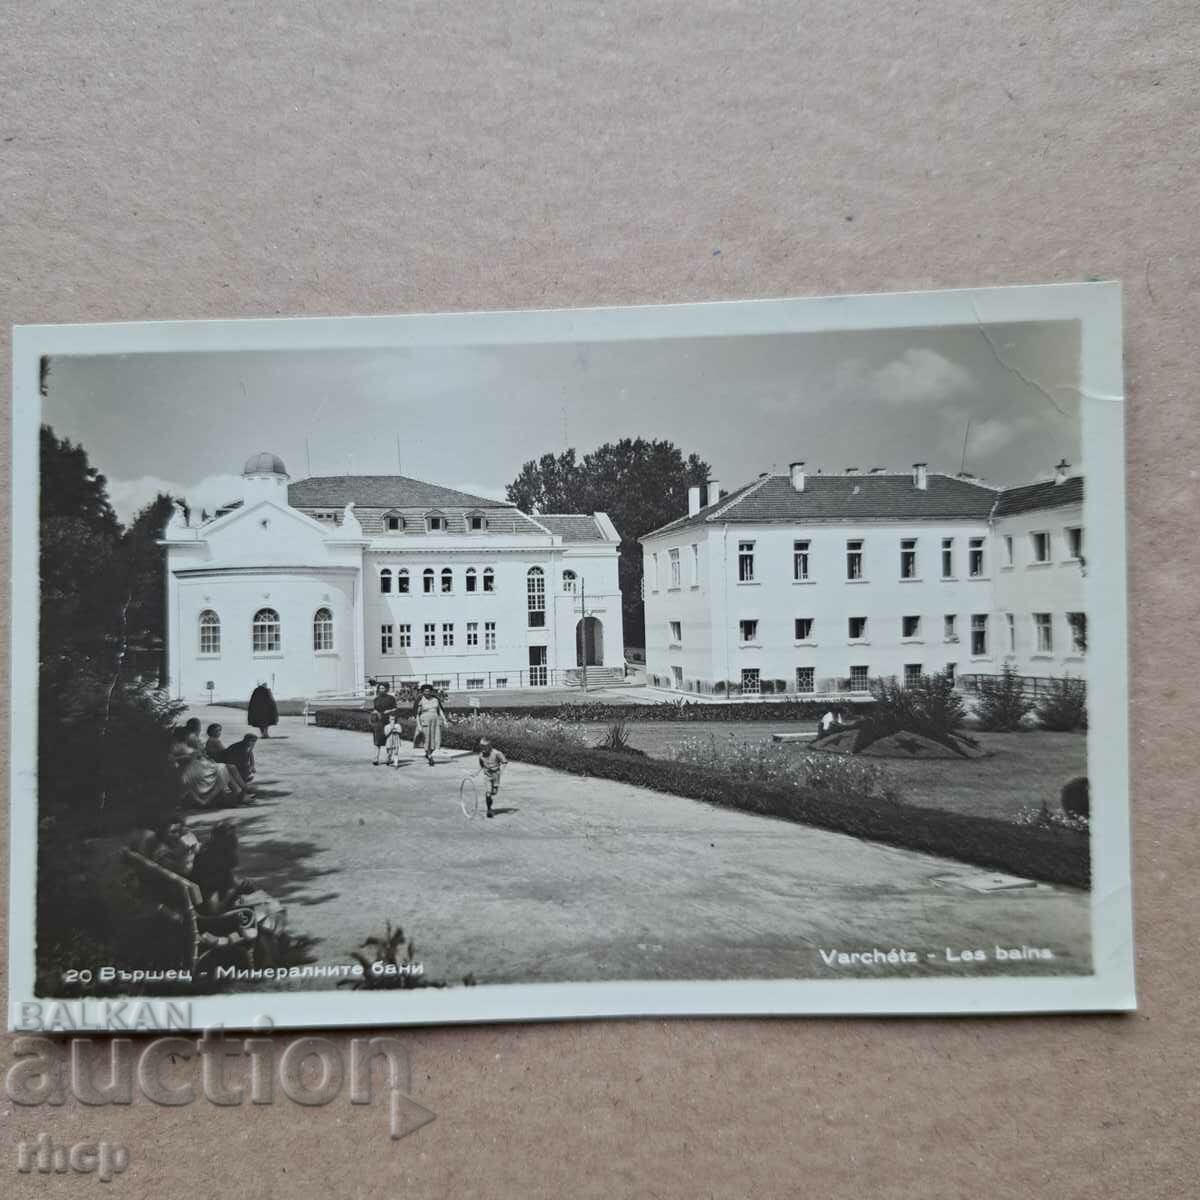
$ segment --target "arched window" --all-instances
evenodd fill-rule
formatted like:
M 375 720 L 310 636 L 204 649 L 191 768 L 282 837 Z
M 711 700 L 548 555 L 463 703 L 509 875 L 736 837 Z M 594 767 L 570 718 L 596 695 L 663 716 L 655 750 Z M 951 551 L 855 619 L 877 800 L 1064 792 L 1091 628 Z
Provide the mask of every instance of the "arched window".
M 334 647 L 334 639 L 333 616 L 332 611 L 326 607 L 317 609 L 313 619 L 313 648 L 315 652 L 332 651 Z
M 398 513 L 394 512 L 390 512 L 384 515 L 384 527 L 387 532 L 403 532 L 406 527 L 404 518 Z
M 540 567 L 534 566 L 527 572 L 527 594 L 528 624 L 530 628 L 541 628 L 545 626 L 545 582 L 544 573 Z
M 423 593 L 432 595 L 435 591 L 435 574 L 432 568 L 426 568 L 423 572 Z
M 453 591 L 453 573 L 451 568 L 446 567 L 441 570 L 441 593 L 448 594 Z
M 390 568 L 383 568 L 380 573 L 380 592 L 383 594 L 389 594 L 392 590 L 392 572 Z
M 495 591 L 495 577 L 494 570 L 489 567 L 484 569 L 483 576 L 483 591 L 486 593 L 491 593 Z
M 252 634 L 252 649 L 255 654 L 278 653 L 281 648 L 281 628 L 279 614 L 272 608 L 263 608 L 256 612 L 253 619 Z
M 572 593 L 576 592 L 577 576 L 573 570 L 564 570 L 562 574 L 562 580 L 563 592 Z
M 469 593 L 473 593 L 477 591 L 478 585 L 478 578 L 476 568 L 470 567 L 465 570 L 465 590 Z
M 405 568 L 401 568 L 397 570 L 396 585 L 396 591 L 400 594 L 409 594 L 410 588 L 409 571 Z
M 199 631 L 200 653 L 204 655 L 219 655 L 221 650 L 221 629 L 219 616 L 212 610 L 204 610 L 199 617 Z

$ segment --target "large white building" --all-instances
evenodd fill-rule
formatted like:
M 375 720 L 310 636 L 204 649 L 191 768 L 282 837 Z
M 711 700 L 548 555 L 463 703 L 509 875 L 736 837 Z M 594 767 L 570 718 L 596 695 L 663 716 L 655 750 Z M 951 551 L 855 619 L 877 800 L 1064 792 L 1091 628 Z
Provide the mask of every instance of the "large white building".
M 688 514 L 643 537 L 648 673 L 661 684 L 685 691 L 795 692 L 819 696 L 864 692 L 873 676 L 905 678 L 949 670 L 958 676 L 998 674 L 1007 663 L 1023 675 L 1086 678 L 1086 575 L 1083 534 L 1083 480 L 1061 462 L 1055 480 L 1002 490 L 972 479 L 933 473 L 920 463 L 909 473 L 806 474 L 804 463 L 794 463 L 787 475 L 766 475 L 724 496 L 716 483 L 690 490 Z
M 263 452 L 245 463 L 243 496 L 209 520 L 191 525 L 180 509 L 164 532 L 167 564 L 167 660 L 170 692 L 186 700 L 245 697 L 262 681 L 281 699 L 358 692 L 372 679 L 433 683 L 449 691 L 571 685 L 587 664 L 590 682 L 623 677 L 624 647 L 618 573 L 618 534 L 606 514 L 530 515 L 508 504 L 399 476 L 333 476 L 291 481 L 280 458 Z

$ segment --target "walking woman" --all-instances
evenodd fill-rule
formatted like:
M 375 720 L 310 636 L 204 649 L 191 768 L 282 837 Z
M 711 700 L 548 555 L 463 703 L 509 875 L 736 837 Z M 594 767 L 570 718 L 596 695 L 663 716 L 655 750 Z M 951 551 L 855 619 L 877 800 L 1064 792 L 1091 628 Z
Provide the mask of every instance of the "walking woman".
M 262 738 L 269 738 L 269 727 L 276 725 L 279 719 L 276 703 L 270 688 L 264 683 L 259 683 L 253 691 L 248 704 L 248 725 L 259 730 Z
M 449 719 L 441 699 L 430 684 L 423 684 L 414 706 L 414 711 L 417 727 L 414 737 L 414 751 L 418 740 L 423 738 L 425 755 L 430 767 L 434 762 L 433 753 L 440 748 L 443 726 Z
M 370 714 L 370 720 L 375 750 L 374 765 L 380 765 L 380 754 L 387 746 L 387 728 L 389 717 L 397 711 L 397 703 L 386 683 L 380 682 L 376 684 L 376 693 L 372 701 L 372 710 Z

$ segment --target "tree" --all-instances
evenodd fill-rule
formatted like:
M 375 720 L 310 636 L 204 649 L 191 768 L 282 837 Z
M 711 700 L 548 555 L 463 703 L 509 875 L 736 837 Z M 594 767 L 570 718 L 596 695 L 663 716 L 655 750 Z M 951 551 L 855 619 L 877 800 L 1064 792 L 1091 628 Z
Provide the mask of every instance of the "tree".
M 607 512 L 621 536 L 619 571 L 626 642 L 644 645 L 644 611 L 641 598 L 642 550 L 637 539 L 687 512 L 688 487 L 706 483 L 711 469 L 695 452 L 686 456 L 670 441 L 625 438 L 599 447 L 579 460 L 573 447 L 557 456 L 550 454 L 526 462 L 517 478 L 507 488 L 507 498 L 525 511 L 553 513 Z

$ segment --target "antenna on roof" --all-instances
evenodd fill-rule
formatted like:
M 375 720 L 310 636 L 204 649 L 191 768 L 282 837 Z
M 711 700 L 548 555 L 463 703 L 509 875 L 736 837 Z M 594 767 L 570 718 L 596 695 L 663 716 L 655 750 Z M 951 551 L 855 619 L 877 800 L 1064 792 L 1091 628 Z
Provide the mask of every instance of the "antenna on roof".
M 307 476 L 312 477 L 310 448 L 309 439 L 306 435 L 305 442 L 306 460 Z
M 399 433 L 397 431 L 396 436 L 397 468 L 398 474 L 402 474 L 402 465 L 400 439 Z
M 962 455 L 960 466 L 960 474 L 965 472 L 965 467 L 967 452 L 967 446 L 972 417 L 968 415 L 964 437 Z

